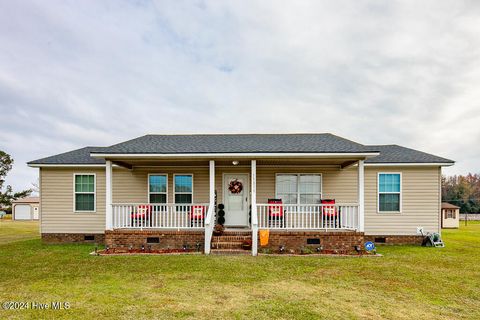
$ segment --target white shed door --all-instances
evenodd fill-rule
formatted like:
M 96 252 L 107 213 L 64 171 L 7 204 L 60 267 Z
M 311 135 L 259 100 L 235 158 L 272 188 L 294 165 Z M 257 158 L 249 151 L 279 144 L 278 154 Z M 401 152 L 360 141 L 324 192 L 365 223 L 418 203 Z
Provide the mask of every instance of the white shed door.
M 16 205 L 15 208 L 15 217 L 14 215 L 15 220 L 30 220 L 31 218 L 31 206 L 29 205 Z
M 33 217 L 34 220 L 39 220 L 39 208 L 37 207 L 33 207 L 34 210 Z

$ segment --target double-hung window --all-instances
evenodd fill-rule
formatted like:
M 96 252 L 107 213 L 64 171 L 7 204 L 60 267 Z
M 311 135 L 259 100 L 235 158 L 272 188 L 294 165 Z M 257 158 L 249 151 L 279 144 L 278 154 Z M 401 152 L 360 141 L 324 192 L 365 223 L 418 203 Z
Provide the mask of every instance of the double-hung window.
M 167 203 L 167 175 L 163 174 L 149 174 L 149 203 Z
M 401 212 L 401 173 L 378 173 L 378 212 Z
M 322 178 L 321 174 L 277 174 L 276 181 L 276 190 L 277 198 L 281 198 L 284 204 L 317 204 L 321 202 L 322 194 Z
M 94 174 L 74 174 L 74 200 L 75 212 L 95 212 L 95 192 L 96 188 L 95 186 L 96 180 Z
M 176 204 L 191 204 L 193 197 L 193 176 L 190 174 L 183 174 L 179 175 L 174 175 L 174 198 Z

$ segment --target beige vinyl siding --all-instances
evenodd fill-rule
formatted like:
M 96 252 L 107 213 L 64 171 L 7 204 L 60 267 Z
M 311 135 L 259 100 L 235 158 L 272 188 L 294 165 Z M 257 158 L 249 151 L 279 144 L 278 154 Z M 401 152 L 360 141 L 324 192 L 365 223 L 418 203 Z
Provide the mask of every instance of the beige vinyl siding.
M 438 167 L 397 167 L 389 166 L 387 167 L 366 167 L 365 172 L 365 233 L 369 235 L 415 235 L 417 226 L 424 227 L 427 232 L 439 232 L 440 179 L 441 173 Z M 378 176 L 378 172 L 398 172 L 402 174 L 401 213 L 378 213 L 378 194 L 377 190 Z
M 277 167 L 257 166 L 257 203 L 267 203 L 268 199 L 276 197 L 276 175 L 279 173 L 311 173 L 322 174 L 322 192 L 323 198 L 332 198 L 339 202 L 357 203 L 357 172 L 356 168 L 349 168 L 341 171 L 338 167 L 327 167 L 323 166 L 313 167 L 295 167 L 289 166 Z M 245 173 L 250 175 L 250 167 L 221 167 L 216 169 L 215 185 L 217 192 L 217 198 L 219 203 L 223 202 L 223 175 L 231 173 Z
M 334 199 L 338 202 L 348 203 L 357 203 L 357 173 L 356 169 L 352 168 L 341 170 L 335 167 L 300 167 L 296 168 L 292 167 L 259 167 L 257 170 L 257 203 L 267 203 L 269 198 L 275 198 L 276 194 L 276 175 L 280 173 L 287 173 L 300 174 L 305 173 L 318 174 L 322 174 L 322 197 L 325 199 Z
M 103 233 L 105 228 L 105 169 L 101 168 L 94 169 L 92 168 L 40 168 L 41 206 L 41 233 Z M 96 212 L 74 212 L 74 173 L 96 174 Z
M 365 234 L 379 235 L 400 234 L 416 234 L 416 226 L 422 226 L 428 231 L 439 231 L 440 193 L 440 180 L 441 172 L 438 167 L 367 167 L 365 169 Z M 104 233 L 105 221 L 105 168 L 41 168 L 40 173 L 41 195 L 41 227 L 43 233 Z M 148 174 L 168 174 L 168 203 L 174 203 L 174 193 L 173 178 L 174 174 L 193 174 L 193 203 L 209 203 L 209 166 L 197 167 L 157 167 L 128 169 L 113 167 L 113 203 L 148 203 Z M 333 198 L 338 203 L 357 203 L 357 167 L 352 167 L 342 170 L 337 167 L 315 166 L 304 167 L 286 166 L 257 166 L 257 203 L 266 203 L 268 199 L 275 197 L 275 181 L 277 173 L 322 173 L 322 198 Z M 377 213 L 377 172 L 402 172 L 402 212 L 397 214 Z M 74 213 L 73 178 L 74 173 L 96 173 L 96 213 Z M 231 166 L 215 167 L 215 188 L 217 192 L 217 203 L 223 203 L 223 174 L 228 173 L 245 173 L 250 175 L 250 166 L 235 167 Z
M 193 203 L 209 203 L 209 167 L 189 167 L 185 168 L 179 167 L 152 167 L 150 168 L 137 168 L 130 170 L 119 168 L 114 168 L 112 179 L 113 189 L 112 191 L 113 203 L 148 203 L 148 174 L 167 174 L 167 195 L 168 203 L 174 203 L 174 182 L 173 180 L 174 174 L 193 174 Z

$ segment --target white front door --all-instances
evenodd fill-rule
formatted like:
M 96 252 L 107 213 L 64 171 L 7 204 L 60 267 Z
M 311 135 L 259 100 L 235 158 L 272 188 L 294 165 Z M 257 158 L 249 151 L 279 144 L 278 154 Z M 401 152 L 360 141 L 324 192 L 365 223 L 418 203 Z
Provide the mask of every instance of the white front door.
M 248 218 L 249 208 L 248 203 L 249 191 L 248 174 L 224 174 L 224 194 L 225 216 L 225 226 L 248 226 L 249 224 Z

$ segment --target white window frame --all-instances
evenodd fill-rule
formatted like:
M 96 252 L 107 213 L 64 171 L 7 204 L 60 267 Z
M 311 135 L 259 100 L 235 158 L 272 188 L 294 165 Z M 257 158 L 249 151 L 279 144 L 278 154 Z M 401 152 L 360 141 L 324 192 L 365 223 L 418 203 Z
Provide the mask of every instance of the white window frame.
M 190 204 L 194 204 L 194 174 L 192 173 L 178 173 L 173 175 L 172 188 L 173 186 L 173 201 L 176 205 L 175 199 L 176 194 L 191 194 L 191 199 L 192 199 Z M 175 187 L 175 177 L 177 176 L 191 176 L 192 184 L 192 191 L 190 192 L 176 192 Z
M 445 209 L 445 219 L 456 219 L 456 210 L 454 209 Z
M 402 172 L 378 172 L 377 175 L 377 213 L 380 214 L 400 214 L 402 213 L 403 193 L 403 181 Z M 379 188 L 380 186 L 380 180 L 379 178 L 381 174 L 398 174 L 400 177 L 400 191 L 398 192 L 380 192 Z M 385 194 L 399 194 L 399 211 L 380 211 L 380 193 Z
M 168 174 L 164 173 L 150 173 L 148 174 L 147 183 L 147 189 L 148 193 L 147 198 L 148 196 L 147 203 L 150 204 L 151 204 L 150 199 L 150 195 L 153 194 L 165 194 L 166 198 L 166 200 L 165 204 L 167 204 L 169 203 L 168 198 L 168 186 L 169 182 L 168 178 Z M 166 191 L 164 192 L 150 192 L 150 176 L 165 176 L 166 178 Z M 159 204 L 160 206 L 160 203 L 153 203 L 155 204 Z
M 316 175 L 320 176 L 320 199 L 323 199 L 323 174 L 321 173 L 285 173 L 281 172 L 275 174 L 275 199 L 279 199 L 277 187 L 277 180 L 279 175 L 296 175 L 297 177 L 297 203 L 295 204 L 300 204 L 300 187 L 299 189 L 300 177 L 302 175 Z
M 82 214 L 83 213 L 96 213 L 96 198 L 97 188 L 96 190 L 97 184 L 96 185 L 97 180 L 96 173 L 73 173 L 73 212 Z M 76 176 L 83 176 L 85 175 L 93 175 L 94 177 L 94 189 L 93 193 L 91 192 L 76 192 L 76 182 Z M 92 210 L 77 210 L 76 205 L 76 195 L 78 194 L 93 194 L 94 196 L 94 209 Z

